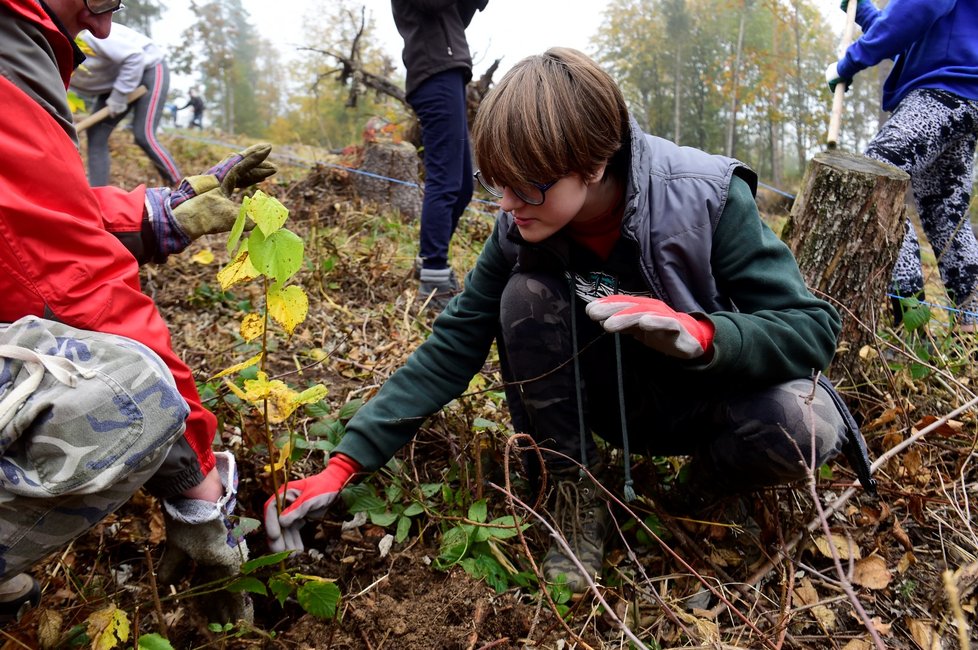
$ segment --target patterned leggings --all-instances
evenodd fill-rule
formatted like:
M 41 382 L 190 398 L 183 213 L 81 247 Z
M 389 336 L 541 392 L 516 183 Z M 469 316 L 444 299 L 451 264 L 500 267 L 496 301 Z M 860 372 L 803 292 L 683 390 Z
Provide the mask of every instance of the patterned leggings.
M 958 319 L 961 324 L 978 323 L 978 241 L 968 218 L 978 126 L 978 101 L 966 100 L 944 90 L 920 89 L 908 94 L 868 146 L 865 155 L 901 168 L 910 175 L 913 195 L 924 231 L 936 255 L 942 280 L 949 297 L 962 311 Z M 919 241 L 909 218 L 903 243 L 893 273 L 893 288 L 900 296 L 918 295 L 924 288 Z

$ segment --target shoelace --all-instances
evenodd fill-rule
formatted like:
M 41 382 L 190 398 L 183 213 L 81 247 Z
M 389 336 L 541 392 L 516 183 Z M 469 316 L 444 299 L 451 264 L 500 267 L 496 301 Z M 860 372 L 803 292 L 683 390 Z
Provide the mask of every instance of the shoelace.
M 66 358 L 41 354 L 29 349 L 9 344 L 0 345 L 0 358 L 5 358 L 23 361 L 29 377 L 16 386 L 0 403 L 0 429 L 4 428 L 13 418 L 18 410 L 36 390 L 40 384 L 46 370 L 59 382 L 73 388 L 77 385 L 78 376 L 87 379 L 95 377 L 96 371 L 82 368 Z
M 592 544 L 590 537 L 597 536 L 597 518 L 595 509 L 600 506 L 590 497 L 589 488 L 580 488 L 576 481 L 565 481 L 558 482 L 557 507 L 557 519 L 563 532 L 572 548 L 579 549 L 579 539 Z M 582 497 L 581 491 L 586 492 Z

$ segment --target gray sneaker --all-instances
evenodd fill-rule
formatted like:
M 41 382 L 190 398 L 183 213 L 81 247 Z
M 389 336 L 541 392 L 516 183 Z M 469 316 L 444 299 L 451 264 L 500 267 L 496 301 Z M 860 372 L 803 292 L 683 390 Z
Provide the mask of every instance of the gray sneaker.
M 587 573 L 594 580 L 600 578 L 604 555 L 604 547 L 608 529 L 609 515 L 605 500 L 598 495 L 598 489 L 588 477 L 577 477 L 577 470 L 573 470 L 573 477 L 561 477 L 557 484 L 555 511 L 558 526 L 568 545 Z M 574 593 L 582 593 L 588 590 L 588 582 L 576 565 L 565 553 L 562 547 L 554 542 L 544 557 L 542 570 L 546 580 L 551 583 L 557 582 L 560 575 L 565 577 L 567 587 Z
M 416 271 L 419 283 L 417 302 L 422 305 L 427 304 L 426 309 L 436 312 L 442 311 L 453 297 L 461 291 L 453 270 L 449 268 L 443 269 L 427 269 L 421 268 Z

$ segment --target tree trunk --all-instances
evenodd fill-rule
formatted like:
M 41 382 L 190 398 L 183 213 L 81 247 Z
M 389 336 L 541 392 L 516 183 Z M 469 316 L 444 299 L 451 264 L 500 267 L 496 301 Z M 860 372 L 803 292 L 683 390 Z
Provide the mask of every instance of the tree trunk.
M 829 298 L 841 313 L 843 322 L 838 352 L 832 366 L 834 378 L 859 377 L 854 364 L 859 363 L 859 350 L 873 340 L 904 231 L 905 207 L 904 197 L 909 184 L 909 176 L 901 170 L 860 155 L 837 151 L 817 154 L 807 168 L 801 188 L 782 232 L 782 238 L 794 252 L 807 285 L 818 295 Z

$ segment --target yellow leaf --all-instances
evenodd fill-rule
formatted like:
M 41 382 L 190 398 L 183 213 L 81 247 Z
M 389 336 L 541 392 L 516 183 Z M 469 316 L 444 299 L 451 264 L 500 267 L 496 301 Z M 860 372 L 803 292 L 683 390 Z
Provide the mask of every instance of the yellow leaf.
M 858 585 L 874 590 L 886 588 L 892 580 L 892 573 L 887 569 L 885 560 L 881 557 L 876 555 L 872 555 L 863 559 L 856 561 L 853 575 L 852 582 Z
M 293 285 L 283 289 L 271 288 L 268 293 L 268 312 L 272 319 L 283 327 L 290 336 L 296 327 L 304 321 L 307 315 L 309 303 L 308 298 L 301 287 Z
M 251 280 L 260 276 L 260 274 L 250 261 L 248 250 L 242 250 L 233 261 L 218 272 L 217 277 L 222 290 L 226 290 L 237 283 Z
M 192 256 L 192 261 L 199 264 L 206 265 L 211 264 L 215 258 L 213 252 L 209 249 L 203 249 Z
M 291 440 L 286 442 L 281 449 L 277 451 L 275 460 L 273 464 L 264 466 L 264 472 L 270 474 L 273 472 L 279 472 L 284 470 L 286 460 L 291 456 L 292 450 Z
M 120 644 L 128 642 L 130 627 L 129 621 L 125 612 L 119 609 L 114 604 L 109 606 L 90 615 L 87 620 L 87 633 L 92 642 L 92 650 L 111 650 Z
M 283 382 L 279 380 L 269 380 L 267 374 L 259 371 L 257 379 L 244 381 L 244 400 L 257 406 L 267 404 L 267 420 L 271 423 L 278 423 L 284 421 L 294 412 L 298 405 L 295 401 L 297 393 L 291 389 Z
M 261 337 L 264 332 L 264 319 L 261 314 L 250 313 L 245 316 L 240 327 L 240 334 L 245 341 L 249 342 Z
M 814 541 L 815 545 L 824 556 L 830 558 L 832 557 L 832 547 L 834 546 L 839 558 L 845 560 L 850 559 L 850 550 L 854 559 L 858 559 L 862 556 L 859 549 L 854 543 L 850 544 L 846 537 L 832 533 L 831 541 L 824 536 L 817 537 Z
M 259 190 L 254 195 L 243 202 L 246 213 L 266 237 L 281 228 L 289 216 L 288 209 L 276 199 Z
M 328 390 L 324 385 L 318 384 L 303 391 L 296 396 L 294 400 L 297 405 L 315 403 L 325 398 L 328 393 Z
M 263 353 L 261 352 L 256 355 L 240 363 L 226 369 L 211 377 L 208 381 L 211 381 L 232 374 L 239 372 L 260 362 L 263 355 Z

